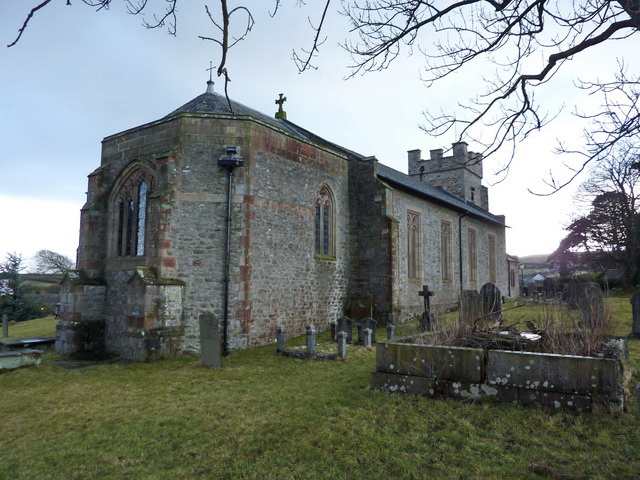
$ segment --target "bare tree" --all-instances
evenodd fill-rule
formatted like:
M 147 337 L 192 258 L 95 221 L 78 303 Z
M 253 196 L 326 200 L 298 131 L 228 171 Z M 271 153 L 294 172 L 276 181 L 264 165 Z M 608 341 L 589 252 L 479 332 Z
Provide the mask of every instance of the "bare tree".
M 34 257 L 35 262 L 38 273 L 51 273 L 63 275 L 66 271 L 74 268 L 74 262 L 68 257 L 50 250 L 39 250 Z
M 486 157 L 500 149 L 512 152 L 503 169 L 508 170 L 518 141 L 546 125 L 562 107 L 537 102 L 536 94 L 542 85 L 553 81 L 557 73 L 573 58 L 586 55 L 597 46 L 630 37 L 640 31 L 640 0 L 457 0 L 340 0 L 341 10 L 351 21 L 351 31 L 344 45 L 353 57 L 352 75 L 389 68 L 401 52 L 420 52 L 425 58 L 424 80 L 428 83 L 447 81 L 449 76 L 470 64 L 484 64 L 488 61 L 495 65 L 494 76 L 469 82 L 472 97 L 459 106 L 459 111 L 442 113 L 426 110 L 424 130 L 433 135 L 441 135 L 457 127 L 459 139 L 468 139 L 484 146 L 482 153 Z M 587 79 L 575 81 L 590 95 L 601 94 L 603 107 L 599 112 L 575 112 L 580 116 L 593 122 L 593 128 L 586 132 L 585 146 L 577 152 L 585 158 L 580 165 L 574 166 L 567 180 L 548 179 L 548 183 L 554 192 L 571 182 L 592 160 L 611 153 L 618 141 L 640 134 L 640 118 L 637 105 L 640 77 L 637 72 L 631 72 L 621 63 L 618 75 L 610 80 Z M 203 3 L 205 13 L 211 21 L 217 35 L 200 37 L 220 45 L 221 54 L 217 74 L 225 78 L 225 93 L 230 79 L 227 63 L 229 49 L 247 36 L 253 25 L 253 18 L 246 2 L 229 10 L 226 0 L 218 0 L 220 9 L 212 10 Z M 122 0 L 132 14 L 151 14 L 153 20 L 144 22 L 146 27 L 155 28 L 167 25 L 171 34 L 176 32 L 176 0 Z M 309 21 L 313 30 L 312 46 L 292 55 L 301 72 L 314 67 L 313 61 L 325 39 L 322 33 L 331 1 L 324 0 L 321 18 Z M 30 11 L 12 45 L 19 41 L 33 15 L 54 0 L 45 0 Z M 108 8 L 113 0 L 80 0 L 98 10 Z M 230 22 L 238 17 L 243 26 L 235 36 L 231 34 Z M 283 0 L 272 0 L 274 16 Z M 160 13 L 154 14 L 152 8 L 160 4 Z M 561 144 L 558 152 L 570 151 Z M 596 72 L 596 76 L 614 72 Z
M 220 59 L 217 69 L 217 75 L 223 77 L 225 82 L 225 92 L 230 110 L 233 111 L 232 105 L 228 95 L 228 85 L 230 77 L 227 65 L 227 58 L 229 50 L 240 41 L 244 39 L 253 27 L 254 20 L 250 10 L 242 5 L 229 9 L 227 0 L 219 0 L 219 10 L 211 10 L 207 4 L 203 1 L 203 11 L 208 17 L 214 28 L 215 36 L 198 36 L 203 40 L 213 41 L 221 47 Z M 155 0 L 122 0 L 129 14 L 143 16 L 143 26 L 150 29 L 166 27 L 170 34 L 177 35 L 177 8 L 178 0 Z M 45 0 L 31 8 L 18 32 L 17 36 L 7 47 L 11 47 L 17 44 L 24 33 L 33 17 L 54 0 Z M 79 0 L 84 4 L 94 8 L 98 11 L 110 8 L 114 0 Z M 231 32 L 231 19 L 244 13 L 246 23 L 238 35 L 234 36 Z M 281 0 L 275 0 L 276 11 Z M 65 0 L 67 5 L 71 6 L 71 0 Z
M 345 45 L 354 58 L 354 74 L 387 68 L 405 47 L 423 52 L 426 61 L 425 78 L 427 82 L 442 81 L 468 64 L 489 60 L 496 65 L 495 77 L 478 82 L 485 88 L 461 107 L 462 112 L 444 113 L 426 112 L 425 132 L 438 136 L 460 124 L 459 138 L 467 137 L 483 145 L 485 157 L 506 146 L 511 146 L 511 160 L 517 142 L 545 125 L 551 119 L 536 102 L 535 90 L 551 80 L 567 61 L 599 45 L 636 34 L 640 28 L 640 4 L 635 0 L 606 1 L 600 0 L 550 1 L 546 0 L 462 0 L 457 2 L 376 0 L 362 1 L 354 0 L 346 11 L 359 38 Z M 605 98 L 606 109 L 592 118 L 602 120 L 612 108 L 617 108 L 624 125 L 609 125 L 609 131 L 591 132 L 592 147 L 584 150 L 585 162 L 572 173 L 571 180 L 592 160 L 623 138 L 639 133 L 640 125 L 635 102 L 611 104 L 612 98 Z M 595 80 L 582 82 L 582 88 L 606 94 L 618 89 L 627 93 L 628 98 L 634 98 L 633 87 L 637 86 L 637 75 L 627 79 L 620 76 L 612 85 Z M 558 182 L 553 178 L 548 182 L 555 191 L 569 182 Z
M 566 229 L 569 233 L 561 242 L 558 248 L 550 258 L 561 263 L 574 252 L 584 251 L 592 253 L 588 257 L 606 266 L 614 266 L 625 269 L 625 280 L 629 286 L 636 281 L 640 265 L 640 148 L 627 140 L 617 143 L 614 155 L 598 159 L 591 169 L 589 179 L 581 185 L 576 198 L 576 206 L 587 205 L 583 214 L 574 219 Z

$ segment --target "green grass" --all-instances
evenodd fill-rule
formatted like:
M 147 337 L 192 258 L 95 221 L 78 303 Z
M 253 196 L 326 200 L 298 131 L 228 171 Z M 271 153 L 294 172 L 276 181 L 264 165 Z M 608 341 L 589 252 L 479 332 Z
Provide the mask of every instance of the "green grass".
M 55 336 L 55 327 L 57 320 L 52 316 L 26 321 L 20 322 L 9 325 L 9 339 L 26 338 L 40 336 Z
M 276 355 L 274 346 L 236 352 L 224 361 L 224 369 L 205 369 L 194 356 L 151 363 L 102 365 L 78 370 L 65 370 L 49 363 L 59 357 L 46 352 L 44 364 L 0 375 L 0 405 L 2 432 L 0 436 L 0 479 L 261 479 L 342 479 L 505 478 L 542 479 L 528 468 L 533 464 L 543 465 L 561 474 L 587 475 L 597 479 L 638 478 L 640 470 L 640 419 L 634 406 L 621 414 L 583 414 L 526 408 L 503 404 L 478 404 L 383 393 L 369 388 L 369 376 L 375 365 L 375 352 L 352 348 L 346 362 L 299 360 Z M 640 341 L 630 341 L 634 364 L 640 360 Z

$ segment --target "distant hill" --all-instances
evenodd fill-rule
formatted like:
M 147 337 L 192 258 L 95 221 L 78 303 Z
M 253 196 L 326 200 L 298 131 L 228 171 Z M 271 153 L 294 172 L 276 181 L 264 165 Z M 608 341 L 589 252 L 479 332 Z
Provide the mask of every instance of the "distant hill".
M 520 256 L 518 260 L 522 263 L 547 263 L 547 260 L 550 255 L 551 254 L 535 254 L 537 255 Z

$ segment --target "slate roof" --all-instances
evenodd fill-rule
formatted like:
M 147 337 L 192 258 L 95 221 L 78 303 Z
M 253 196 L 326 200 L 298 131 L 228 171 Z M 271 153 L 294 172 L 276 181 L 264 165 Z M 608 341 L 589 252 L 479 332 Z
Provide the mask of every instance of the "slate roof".
M 328 141 L 297 125 L 287 120 L 279 119 L 269 116 L 235 101 L 231 100 L 232 112 L 229 108 L 229 103 L 226 97 L 213 92 L 212 83 L 206 92 L 198 96 L 167 115 L 163 119 L 168 119 L 181 114 L 191 114 L 229 115 L 250 117 L 262 123 L 305 139 L 312 142 L 343 153 L 345 155 L 361 159 L 366 157 Z M 476 205 L 458 197 L 446 191 L 412 178 L 405 174 L 382 164 L 378 163 L 378 177 L 389 184 L 442 205 L 496 224 L 505 225 L 504 217 L 494 215 Z
M 494 223 L 504 226 L 505 222 L 504 217 L 494 215 L 480 207 L 442 189 L 434 187 L 424 182 L 415 179 L 403 173 L 382 164 L 378 164 L 378 177 L 390 184 L 402 189 L 440 204 L 482 219 Z
M 229 115 L 240 117 L 250 117 L 262 123 L 305 139 L 314 143 L 348 154 L 353 154 L 353 153 L 333 143 L 328 141 L 297 125 L 289 121 L 280 119 L 267 115 L 233 100 L 230 101 L 233 111 L 229 107 L 229 103 L 226 96 L 213 92 L 207 91 L 188 102 L 164 117 L 164 119 L 169 119 L 180 114 L 190 114 Z

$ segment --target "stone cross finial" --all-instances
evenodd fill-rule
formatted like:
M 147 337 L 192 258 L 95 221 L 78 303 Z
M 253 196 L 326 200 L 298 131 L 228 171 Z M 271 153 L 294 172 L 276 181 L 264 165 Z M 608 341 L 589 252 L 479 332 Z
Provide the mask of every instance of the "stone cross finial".
M 277 119 L 281 119 L 286 120 L 287 116 L 286 117 L 286 113 L 283 109 L 283 103 L 288 100 L 286 99 L 288 98 L 284 97 L 282 93 L 279 94 L 279 99 L 275 100 L 275 105 L 276 103 L 279 107 L 279 111 L 275 113 L 275 118 Z

